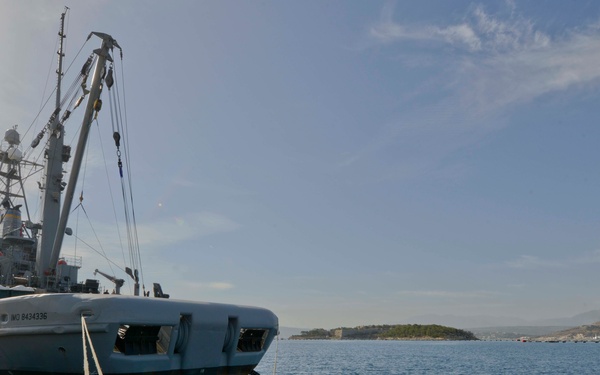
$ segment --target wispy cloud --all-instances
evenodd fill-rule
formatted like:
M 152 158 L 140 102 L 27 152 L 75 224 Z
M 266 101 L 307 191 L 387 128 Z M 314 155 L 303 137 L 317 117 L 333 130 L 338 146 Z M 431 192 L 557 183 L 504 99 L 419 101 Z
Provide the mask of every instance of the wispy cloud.
M 579 257 L 575 260 L 576 263 L 581 264 L 591 264 L 600 263 L 600 250 L 597 250 L 590 252 L 583 255 Z
M 582 265 L 600 263 L 600 250 L 594 250 L 596 251 L 589 252 L 568 258 L 556 259 L 544 259 L 536 256 L 528 255 L 521 255 L 516 259 L 505 262 L 508 267 L 520 269 L 538 269 L 557 268 L 578 267 Z
M 407 40 L 429 41 L 446 43 L 458 48 L 463 48 L 472 52 L 479 51 L 488 52 L 544 47 L 550 43 L 550 38 L 542 32 L 534 29 L 534 24 L 529 20 L 513 14 L 509 19 L 503 20 L 489 15 L 482 6 L 477 6 L 473 12 L 469 15 L 468 19 L 459 23 L 441 26 L 435 25 L 402 25 L 393 21 L 393 7 L 388 5 L 383 8 L 379 22 L 370 28 L 369 33 L 371 37 L 385 43 Z
M 550 38 L 544 33 L 535 29 L 532 21 L 521 17 L 514 13 L 514 8 L 510 17 L 506 20 L 502 20 L 487 14 L 482 6 L 478 6 L 474 11 L 472 15 L 474 19 L 474 31 L 478 39 L 482 41 L 482 49 L 488 51 L 508 51 L 529 48 L 536 48 L 547 47 L 550 42 Z
M 395 21 L 393 7 L 388 4 L 383 8 L 379 22 L 369 29 L 369 35 L 375 43 L 389 48 L 393 56 L 383 54 L 388 58 L 398 61 L 398 77 L 411 74 L 413 69 L 422 69 L 425 65 L 431 74 L 421 84 L 411 89 L 411 95 L 401 97 L 404 110 L 396 118 L 379 127 L 360 149 L 348 154 L 340 165 L 345 167 L 353 165 L 381 151 L 392 147 L 400 153 L 401 165 L 393 166 L 392 175 L 412 175 L 439 168 L 440 161 L 456 150 L 479 140 L 484 136 L 506 125 L 505 119 L 518 107 L 548 94 L 577 90 L 600 84 L 600 66 L 596 63 L 600 58 L 600 29 L 594 25 L 571 30 L 552 36 L 537 27 L 533 21 L 522 16 L 513 8 L 506 17 L 488 14 L 483 6 L 476 6 L 459 22 L 444 25 L 420 24 L 405 25 Z M 393 47 L 411 41 L 410 55 L 425 56 L 426 63 L 420 66 L 410 59 L 399 57 Z M 444 53 L 443 59 L 430 57 L 439 55 L 440 48 L 433 48 L 437 44 L 452 46 L 452 50 Z M 415 160 L 419 160 L 418 171 L 414 168 Z
M 190 289 L 213 290 L 227 290 L 235 288 L 234 284 L 227 282 L 184 282 L 183 286 Z
M 590 83 L 597 83 L 600 76 L 600 67 L 592 62 L 600 59 L 600 34 L 596 33 L 588 34 L 573 34 L 564 40 L 556 41 L 547 47 L 514 51 L 510 54 L 494 55 L 476 61 L 472 60 L 464 63 L 460 73 L 464 83 L 459 89 L 459 93 L 462 103 L 473 106 L 480 112 L 490 112 L 506 109 L 512 105 L 525 103 L 543 95 L 554 92 L 558 92 Z
M 418 297 L 441 298 L 488 298 L 497 296 L 499 293 L 491 291 L 458 291 L 430 290 L 408 290 L 406 291 L 399 291 L 395 293 L 398 295 L 405 296 Z
M 428 27 L 418 27 L 410 28 L 391 22 L 383 22 L 370 29 L 370 35 L 383 42 L 391 42 L 404 39 L 423 40 L 434 40 L 443 41 L 455 45 L 463 45 L 472 51 L 481 49 L 481 42 L 471 27 L 467 24 L 452 25 L 444 28 L 427 26 Z
M 156 252 L 164 252 L 164 248 L 170 248 L 189 240 L 220 233 L 230 232 L 239 228 L 239 224 L 221 214 L 206 211 L 188 214 L 177 217 L 168 217 L 161 220 L 137 224 L 137 230 L 140 247 L 147 256 Z M 123 244 L 127 242 L 125 238 L 120 239 L 114 224 L 94 223 L 94 234 L 88 226 L 81 226 L 77 235 L 79 239 L 80 255 L 84 255 L 94 252 L 100 252 L 103 248 L 108 252 L 108 256 L 112 258 L 119 255 Z M 73 254 L 72 244 L 66 243 L 63 249 Z M 102 246 L 93 239 L 97 237 L 101 240 Z M 122 231 L 121 236 L 126 235 Z
M 563 37 L 552 39 L 542 31 L 536 30 L 533 22 L 519 16 L 512 16 L 507 20 L 502 20 L 486 13 L 483 7 L 475 7 L 470 22 L 442 27 L 436 26 L 405 26 L 394 23 L 389 14 L 383 17 L 381 23 L 371 28 L 371 34 L 374 38 L 387 42 L 401 42 L 406 39 L 441 40 L 454 45 L 466 45 L 470 51 L 481 51 L 481 53 L 454 55 L 457 64 L 446 64 L 446 68 L 454 69 L 455 75 L 444 84 L 436 86 L 451 89 L 449 93 L 459 97 L 462 109 L 474 107 L 480 111 L 490 111 L 503 108 L 514 103 L 522 103 L 550 92 L 564 90 L 576 85 L 592 82 L 600 78 L 600 66 L 594 63 L 600 56 L 600 33 L 597 27 L 566 31 Z
M 557 268 L 565 265 L 558 261 L 542 259 L 538 257 L 534 256 L 526 255 L 522 255 L 514 260 L 507 262 L 507 265 L 512 268 L 525 269 L 548 268 Z
M 152 222 L 139 224 L 137 229 L 140 240 L 140 246 L 144 247 L 163 248 L 166 246 L 191 239 L 210 235 L 218 233 L 230 232 L 236 230 L 240 225 L 224 215 L 212 212 L 205 211 L 201 212 L 188 214 L 177 217 L 171 217 Z

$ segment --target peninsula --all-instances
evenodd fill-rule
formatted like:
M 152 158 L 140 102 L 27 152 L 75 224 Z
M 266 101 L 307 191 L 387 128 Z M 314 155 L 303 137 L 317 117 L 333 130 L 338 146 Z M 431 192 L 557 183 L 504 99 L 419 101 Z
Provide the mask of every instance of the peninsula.
M 300 335 L 291 336 L 289 340 L 478 340 L 473 333 L 459 329 L 433 324 L 429 325 L 409 324 L 401 325 L 382 325 L 360 326 L 352 328 L 337 328 L 329 330 L 319 328 L 306 331 L 302 331 Z

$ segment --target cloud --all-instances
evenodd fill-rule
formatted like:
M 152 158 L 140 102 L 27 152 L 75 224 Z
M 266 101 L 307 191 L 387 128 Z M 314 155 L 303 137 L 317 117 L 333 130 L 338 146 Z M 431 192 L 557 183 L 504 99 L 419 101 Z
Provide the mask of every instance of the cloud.
M 192 289 L 213 290 L 227 290 L 235 288 L 233 284 L 226 282 L 187 282 L 183 283 L 184 287 Z
M 401 110 L 396 117 L 379 126 L 360 148 L 345 155 L 340 167 L 349 167 L 376 156 L 383 150 L 394 150 L 394 163 L 386 164 L 385 179 L 417 176 L 448 167 L 456 167 L 441 162 L 457 150 L 479 141 L 490 133 L 506 126 L 512 112 L 522 106 L 546 95 L 566 92 L 573 93 L 600 83 L 600 66 L 596 63 L 600 58 L 600 29 L 592 26 L 569 30 L 553 37 L 538 28 L 534 22 L 520 15 L 508 3 L 510 14 L 502 17 L 488 14 L 482 6 L 475 6 L 460 22 L 444 25 L 420 24 L 404 25 L 393 20 L 393 7 L 388 4 L 383 8 L 379 22 L 370 28 L 369 35 L 376 43 L 389 48 L 377 48 L 378 53 L 396 64 L 398 77 L 413 75 L 425 78 L 411 88 L 410 94 L 398 91 Z M 410 57 L 404 57 L 393 47 L 411 41 Z M 453 46 L 441 59 L 439 48 L 431 48 L 433 42 Z M 414 58 L 425 60 L 423 64 L 416 64 Z
M 488 298 L 497 296 L 500 293 L 489 291 L 467 291 L 457 292 L 453 291 L 433 290 L 417 290 L 413 291 L 400 291 L 396 292 L 397 295 L 417 297 L 445 298 Z
M 499 51 L 514 50 L 526 48 L 539 48 L 548 46 L 550 42 L 550 38 L 545 34 L 534 29 L 534 25 L 532 21 L 515 15 L 514 8 L 511 17 L 507 20 L 501 20 L 487 14 L 482 6 L 477 6 L 473 13 L 475 34 L 482 40 L 482 49 L 489 51 Z
M 409 28 L 390 22 L 386 22 L 377 25 L 371 28 L 370 32 L 371 36 L 383 42 L 391 42 L 402 39 L 425 40 L 443 41 L 455 45 L 457 44 L 464 45 L 471 50 L 479 50 L 481 47 L 481 42 L 469 25 L 465 24 L 452 25 L 445 28 L 432 27 L 416 28 Z
M 141 247 L 164 248 L 164 247 L 195 238 L 214 234 L 235 231 L 240 225 L 221 214 L 204 211 L 205 212 L 194 213 L 183 215 L 179 217 L 171 217 L 152 222 L 139 224 L 137 229 Z
M 404 40 L 432 41 L 446 43 L 459 48 L 465 48 L 470 52 L 480 51 L 487 52 L 512 50 L 517 49 L 546 47 L 550 42 L 550 38 L 542 32 L 535 30 L 533 22 L 513 14 L 505 21 L 487 14 L 482 6 L 477 6 L 470 16 L 468 20 L 454 24 L 441 26 L 433 25 L 417 25 L 405 26 L 393 21 L 393 7 L 385 6 L 382 11 L 380 21 L 369 29 L 369 35 L 376 40 L 383 43 L 400 42 Z
M 438 92 L 440 87 L 448 89 L 448 94 L 457 96 L 461 111 L 467 108 L 488 112 L 504 108 L 515 103 L 520 104 L 545 94 L 567 89 L 573 86 L 592 82 L 600 78 L 600 66 L 594 63 L 600 56 L 600 34 L 598 28 L 591 27 L 583 30 L 568 32 L 565 37 L 553 40 L 545 33 L 535 29 L 532 21 L 516 16 L 508 20 L 501 20 L 486 13 L 483 7 L 479 6 L 473 11 L 471 23 L 463 23 L 441 27 L 428 25 L 408 27 L 392 22 L 388 7 L 380 24 L 373 27 L 370 32 L 374 38 L 386 42 L 401 42 L 408 39 L 442 41 L 455 45 L 464 45 L 471 51 L 483 51 L 479 53 L 445 56 L 450 62 L 444 61 L 444 69 L 449 69 L 446 80 L 432 86 Z M 429 95 L 432 91 L 427 91 L 421 95 Z
M 535 256 L 526 255 L 522 255 L 514 260 L 506 262 L 507 265 L 512 268 L 525 269 L 550 268 L 557 268 L 563 266 L 562 262 L 541 259 Z
M 591 264 L 600 263 L 600 250 L 594 250 L 596 251 L 589 252 L 569 258 L 549 260 L 551 259 L 542 259 L 536 256 L 526 255 L 520 255 L 517 259 L 506 262 L 506 265 L 512 268 L 523 269 L 538 269 L 557 268 L 578 267 Z
M 462 82 L 458 94 L 461 98 L 462 105 L 470 105 L 479 112 L 490 112 L 508 109 L 512 106 L 526 103 L 543 95 L 579 87 L 586 84 L 597 83 L 600 76 L 600 66 L 592 62 L 600 59 L 600 35 L 596 34 L 574 34 L 563 40 L 554 42 L 546 48 L 517 50 L 510 54 L 495 55 L 479 60 L 471 60 L 464 63 L 459 72 Z
M 589 253 L 587 253 L 576 259 L 575 262 L 577 264 L 587 264 L 600 263 L 600 250 L 596 250 Z
M 239 224 L 221 214 L 206 211 L 188 214 L 177 217 L 167 217 L 157 221 L 138 223 L 137 229 L 139 245 L 146 257 L 157 252 L 162 253 L 167 248 L 171 248 L 182 242 L 206 236 L 234 231 L 239 228 Z M 86 256 L 92 252 L 101 252 L 104 248 L 108 257 L 116 261 L 121 258 L 121 246 L 127 243 L 125 231 L 121 230 L 122 242 L 119 236 L 114 224 L 108 224 L 94 223 L 94 234 L 87 225 L 80 226 L 77 236 L 79 240 L 80 254 Z M 73 254 L 73 244 L 65 243 L 62 249 Z M 96 236 L 102 241 L 101 245 L 95 240 Z

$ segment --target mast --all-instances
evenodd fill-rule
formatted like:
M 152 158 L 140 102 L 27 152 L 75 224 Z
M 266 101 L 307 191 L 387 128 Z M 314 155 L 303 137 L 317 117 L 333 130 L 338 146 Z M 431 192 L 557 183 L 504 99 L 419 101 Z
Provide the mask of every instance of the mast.
M 77 181 L 86 147 L 90 128 L 94 117 L 94 112 L 99 111 L 99 101 L 102 89 L 102 81 L 104 77 L 106 61 L 113 61 L 109 53 L 114 47 L 120 48 L 117 42 L 110 35 L 96 32 L 92 32 L 88 37 L 95 35 L 102 39 L 102 44 L 100 49 L 93 50 L 98 56 L 96 66 L 95 65 L 90 91 L 81 129 L 76 151 L 73 160 L 73 164 L 59 221 L 55 234 L 51 255 L 48 263 L 50 270 L 55 270 L 63 241 L 70 209 L 73 199 Z
M 63 150 L 64 144 L 63 127 L 60 121 L 61 82 L 63 74 L 62 67 L 64 54 L 63 49 L 63 43 L 66 36 L 64 32 L 65 15 L 68 8 L 61 15 L 60 29 L 59 34 L 60 39 L 59 48 L 57 52 L 58 56 L 57 80 L 56 93 L 55 110 L 48 125 L 48 131 L 49 135 L 47 147 L 45 153 L 44 184 L 42 190 L 42 217 L 43 229 L 38 241 L 36 258 L 37 274 L 41 276 L 49 268 L 50 262 L 50 255 L 58 224 L 58 220 L 60 215 L 60 208 L 61 192 L 64 188 L 62 165 L 66 160 L 63 160 Z

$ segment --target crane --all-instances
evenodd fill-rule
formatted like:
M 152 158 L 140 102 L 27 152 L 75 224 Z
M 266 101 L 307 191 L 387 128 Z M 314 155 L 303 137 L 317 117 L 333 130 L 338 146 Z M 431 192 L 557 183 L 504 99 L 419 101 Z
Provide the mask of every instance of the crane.
M 94 272 L 94 276 L 98 273 L 114 283 L 115 285 L 115 292 L 116 294 L 120 294 L 120 289 L 124 284 L 124 280 L 122 279 L 118 279 L 103 272 L 96 269 Z

